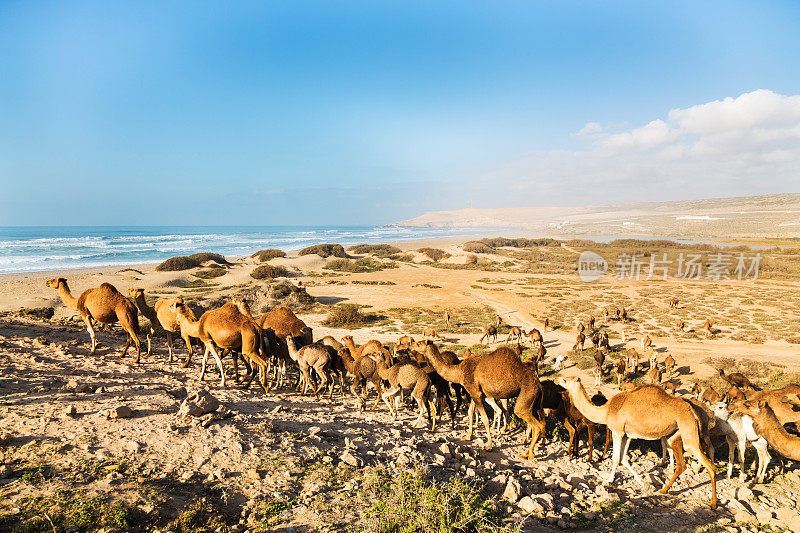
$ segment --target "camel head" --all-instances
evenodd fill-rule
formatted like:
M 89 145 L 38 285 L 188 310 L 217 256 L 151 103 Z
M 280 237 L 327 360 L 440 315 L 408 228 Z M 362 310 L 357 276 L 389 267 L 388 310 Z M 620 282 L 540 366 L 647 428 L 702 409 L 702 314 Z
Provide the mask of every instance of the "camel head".
M 351 335 L 347 335 L 343 337 L 342 338 L 342 343 L 346 344 L 350 342 L 354 343 L 354 340 L 352 336 Z
M 466 359 L 470 357 L 472 357 L 473 354 L 469 348 L 465 348 L 465 349 L 462 355 L 462 359 Z
M 352 359 L 352 355 L 350 350 L 348 347 L 344 346 L 342 348 L 338 350 L 338 353 L 341 359 Z
M 762 400 L 749 400 L 738 403 L 736 409 L 739 413 L 753 417 L 758 416 L 761 412 L 767 405 L 766 401 Z
M 567 390 L 571 392 L 575 392 L 582 386 L 580 378 L 576 376 L 561 376 L 555 379 L 555 383 L 563 387 Z
M 781 399 L 782 403 L 787 403 L 795 407 L 800 407 L 800 395 L 796 394 L 792 394 L 790 395 L 784 395 Z
M 54 278 L 52 279 L 51 279 L 46 282 L 46 286 L 57 290 L 62 283 L 66 286 L 66 279 L 64 278 Z
M 243 298 L 232 298 L 230 301 L 236 306 L 240 313 L 247 316 L 251 316 L 251 311 L 247 300 Z
M 725 420 L 727 420 L 730 414 L 730 411 L 726 402 L 721 401 L 713 404 L 711 407 L 715 417 Z
M 129 288 L 127 292 L 129 296 L 135 299 L 140 297 L 144 297 L 144 289 L 142 288 Z

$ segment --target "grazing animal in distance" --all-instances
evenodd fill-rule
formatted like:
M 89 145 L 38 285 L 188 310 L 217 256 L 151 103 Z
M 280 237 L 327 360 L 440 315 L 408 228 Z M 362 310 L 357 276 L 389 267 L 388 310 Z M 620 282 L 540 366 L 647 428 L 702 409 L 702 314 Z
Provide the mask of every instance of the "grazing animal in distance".
M 514 339 L 521 339 L 521 338 L 524 334 L 524 330 L 516 326 L 512 326 L 509 331 L 506 341 L 507 344 L 512 338 Z
M 523 331 L 521 333 L 527 337 L 529 342 L 529 346 L 533 347 L 536 343 L 543 343 L 543 338 L 541 333 L 538 329 L 533 328 L 527 334 Z
M 704 324 L 703 329 L 705 331 L 706 335 L 710 337 L 714 335 L 714 332 L 712 328 L 712 324 L 711 320 L 707 318 Z
M 676 309 L 678 308 L 679 300 L 678 298 L 673 298 L 669 300 L 668 305 L 670 309 Z
M 669 379 L 671 379 L 674 371 L 675 371 L 676 363 L 672 355 L 667 355 L 664 362 L 665 366 L 665 370 Z
M 582 333 L 584 332 L 586 328 L 584 324 L 581 322 L 578 323 L 577 329 L 578 333 Z
M 590 315 L 588 322 L 588 326 L 590 331 L 593 331 L 595 328 L 595 317 L 592 315 Z
M 555 370 L 563 370 L 564 366 L 564 364 L 567 358 L 566 354 L 563 353 L 561 354 L 556 355 L 553 366 L 554 371 Z
M 62 301 L 67 307 L 78 311 L 85 324 L 91 340 L 90 356 L 96 352 L 97 341 L 94 326 L 95 321 L 106 324 L 112 324 L 118 322 L 127 334 L 126 344 L 120 357 L 124 357 L 132 342 L 135 346 L 137 351 L 136 363 L 139 363 L 141 350 L 139 335 L 138 311 L 135 305 L 118 291 L 114 286 L 108 283 L 103 283 L 98 287 L 85 290 L 78 298 L 72 295 L 65 278 L 55 278 L 47 281 L 46 286 L 55 289 Z
M 678 320 L 676 323 L 675 327 L 681 331 L 684 331 L 686 326 L 685 322 L 682 320 Z
M 647 378 L 650 384 L 657 385 L 661 383 L 662 377 L 662 371 L 658 367 L 654 367 L 649 370 L 647 374 Z
M 549 317 L 546 317 L 543 322 L 543 330 L 546 331 L 550 324 L 549 319 Z
M 623 307 L 621 313 L 621 318 L 623 322 L 628 322 L 628 318 L 629 319 L 627 310 Z
M 614 366 L 614 369 L 617 376 L 618 384 L 622 383 L 627 373 L 627 362 L 626 357 L 622 356 L 617 362 Z
M 723 368 L 719 369 L 719 374 L 722 379 L 731 385 L 734 385 L 741 389 L 750 389 L 755 390 L 755 387 L 749 379 L 741 373 L 735 372 L 726 374 Z
M 583 333 L 579 333 L 576 337 L 576 343 L 573 348 L 573 351 L 577 351 L 579 347 L 582 352 L 584 350 L 585 336 Z
M 433 328 L 427 327 L 423 329 L 423 339 L 441 339 L 442 337 L 438 335 L 438 334 Z
M 641 339 L 641 344 L 643 352 L 646 352 L 648 348 L 652 346 L 652 339 L 647 335 Z
M 598 370 L 602 377 L 603 371 L 603 367 L 605 359 L 605 352 L 602 350 L 596 350 L 594 356 L 595 363 Z
M 487 343 L 491 343 L 493 338 L 496 343 L 498 331 L 497 326 L 493 325 L 488 325 L 484 330 L 484 335 L 481 337 L 479 342 L 482 343 L 485 338 Z
M 626 356 L 628 360 L 628 366 L 633 373 L 637 372 L 639 364 L 639 355 L 635 348 L 629 348 L 626 352 Z

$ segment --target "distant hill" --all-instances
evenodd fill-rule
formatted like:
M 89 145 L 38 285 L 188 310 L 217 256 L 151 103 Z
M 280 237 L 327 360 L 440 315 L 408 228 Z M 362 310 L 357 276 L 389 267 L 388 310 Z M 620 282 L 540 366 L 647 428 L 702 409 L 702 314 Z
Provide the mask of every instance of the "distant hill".
M 481 209 L 470 208 L 450 211 L 432 211 L 415 218 L 397 223 L 401 226 L 430 227 L 516 228 L 522 230 L 557 235 L 601 235 L 642 236 L 754 238 L 775 237 L 800 237 L 800 193 L 666 202 L 648 202 L 612 205 Z

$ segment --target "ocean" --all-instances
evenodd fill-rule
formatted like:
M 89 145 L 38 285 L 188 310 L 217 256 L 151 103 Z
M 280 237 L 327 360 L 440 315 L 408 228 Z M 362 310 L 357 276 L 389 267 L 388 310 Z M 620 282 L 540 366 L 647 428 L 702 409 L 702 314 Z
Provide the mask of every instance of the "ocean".
M 225 227 L 193 226 L 48 227 L 0 227 L 0 273 L 10 273 L 134 264 L 158 263 L 172 256 L 204 252 L 213 252 L 232 257 L 249 255 L 260 249 L 273 248 L 296 250 L 313 244 L 334 243 L 345 245 L 364 243 L 379 243 L 475 234 L 481 231 L 467 228 L 418 228 L 391 226 L 232 226 Z

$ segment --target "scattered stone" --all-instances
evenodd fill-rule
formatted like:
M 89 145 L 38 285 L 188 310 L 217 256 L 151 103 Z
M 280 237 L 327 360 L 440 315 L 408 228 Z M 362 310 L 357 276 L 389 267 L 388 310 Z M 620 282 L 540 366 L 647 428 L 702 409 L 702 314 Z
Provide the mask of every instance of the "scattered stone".
M 363 460 L 359 457 L 353 454 L 346 450 L 340 457 L 341 462 L 353 467 L 360 467 L 364 464 Z
M 182 400 L 188 397 L 188 390 L 184 387 L 178 387 L 178 388 L 167 390 L 166 393 L 170 396 L 178 400 Z
M 517 502 L 517 506 L 523 511 L 529 514 L 540 514 L 544 512 L 544 507 L 538 502 L 534 500 L 529 496 L 524 496 Z
M 754 494 L 752 490 L 747 487 L 743 486 L 736 489 L 736 498 L 739 500 L 749 500 L 753 498 Z
M 64 414 L 65 417 L 69 417 L 71 418 L 76 416 L 77 414 L 77 410 L 75 406 L 71 405 L 65 409 Z
M 125 405 L 121 405 L 107 411 L 107 417 L 110 419 L 125 419 L 130 418 L 133 414 L 133 410 L 129 407 Z
M 2 465 L 1 467 L 0 465 L 0 479 L 5 479 L 11 477 L 13 473 L 13 469 L 10 466 L 6 465 Z
M 63 386 L 63 390 L 68 392 L 83 393 L 89 393 L 94 392 L 95 388 L 85 383 L 79 383 L 76 379 L 71 379 Z
M 746 523 L 752 523 L 756 521 L 756 517 L 747 511 L 745 510 L 740 510 L 735 513 L 734 518 L 735 522 Z
M 773 513 L 769 510 L 766 509 L 756 510 L 756 519 L 762 523 L 767 522 L 773 518 Z
M 522 488 L 519 482 L 514 477 L 510 477 L 506 485 L 505 489 L 503 493 L 502 498 L 512 503 L 516 503 L 520 499 Z
M 215 411 L 219 408 L 220 404 L 218 400 L 205 389 L 200 389 L 185 398 L 181 404 L 177 416 L 181 418 L 192 417 L 199 417 Z

